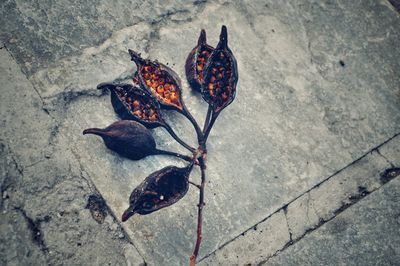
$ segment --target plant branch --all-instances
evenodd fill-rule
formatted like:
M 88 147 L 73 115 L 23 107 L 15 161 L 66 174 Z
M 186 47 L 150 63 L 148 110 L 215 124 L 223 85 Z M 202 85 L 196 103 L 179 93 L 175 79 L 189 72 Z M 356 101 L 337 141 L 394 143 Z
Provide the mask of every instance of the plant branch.
M 189 120 L 195 129 L 197 136 L 198 142 L 201 143 L 203 139 L 204 138 L 203 133 L 200 127 L 195 119 L 186 107 L 187 106 L 183 106 L 183 110 L 182 114 Z
M 218 113 L 212 112 L 211 119 L 204 133 L 204 142 L 206 142 L 210 133 L 211 130 L 216 120 L 219 115 L 219 111 Z
M 205 169 L 206 167 L 204 159 L 204 154 L 199 158 L 201 173 L 201 183 L 199 189 L 200 190 L 199 195 L 198 213 L 197 230 L 197 236 L 195 246 L 192 254 L 190 258 L 190 266 L 194 266 L 196 263 L 196 259 L 198 255 L 199 250 L 202 238 L 202 230 L 203 212 L 202 212 L 205 205 L 204 200 L 204 190 L 206 179 L 206 173 Z
M 198 188 L 199 189 L 200 189 L 200 185 L 197 184 L 191 181 L 189 181 L 190 184 Z
M 207 113 L 204 124 L 203 129 L 203 134 L 207 128 L 210 121 L 210 117 L 212 113 L 212 108 L 210 104 L 208 107 Z
M 190 152 L 195 153 L 196 150 L 185 142 L 180 138 L 179 138 L 173 130 L 168 124 L 164 124 L 163 126 L 168 132 L 177 142 L 190 151 Z
M 186 161 L 191 162 L 193 161 L 193 158 L 189 156 L 174 152 L 170 151 L 163 150 L 157 149 L 156 150 L 156 154 L 163 155 L 167 155 L 176 157 L 182 159 Z

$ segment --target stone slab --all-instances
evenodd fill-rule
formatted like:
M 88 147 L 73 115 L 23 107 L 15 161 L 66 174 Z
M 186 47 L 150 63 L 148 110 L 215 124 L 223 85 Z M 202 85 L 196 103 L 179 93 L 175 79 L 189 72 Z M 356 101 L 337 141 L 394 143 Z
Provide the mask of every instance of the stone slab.
M 83 49 L 97 45 L 105 41 L 115 31 L 145 21 L 149 23 L 157 23 L 162 19 L 177 21 L 187 18 L 202 8 L 201 1 L 166 1 L 135 1 L 131 0 L 110 2 L 105 0 L 99 0 L 87 2 L 63 0 L 55 2 L 46 0 L 24 1 L 7 0 L 0 3 L 0 38 L 11 51 L 26 74 L 31 75 L 39 69 L 52 66 L 63 57 L 80 54 Z
M 255 257 L 260 260 L 272 256 L 275 252 L 283 247 L 286 243 L 290 241 L 290 237 L 285 215 L 283 209 L 272 216 L 264 222 L 259 224 L 241 235 L 217 252 L 211 257 L 199 263 L 199 265 L 249 265 L 249 262 L 253 262 Z
M 391 163 L 393 167 L 395 167 L 400 168 L 400 135 L 399 135 L 388 142 L 388 145 L 385 145 L 379 149 L 379 153 Z
M 58 265 L 62 263 L 72 265 L 122 265 L 130 263 L 130 265 L 140 265 L 144 263 L 142 258 L 129 241 L 121 228 L 108 209 L 103 206 L 104 220 L 99 223 L 93 219 L 92 209 L 87 208 L 88 198 L 98 193 L 93 184 L 82 175 L 79 163 L 69 149 L 66 141 L 58 136 L 57 123 L 42 107 L 42 100 L 6 49 L 2 48 L 0 52 L 0 97 L 1 102 L 0 115 L 1 119 L 0 152 L 0 265 Z
M 319 229 L 309 234 L 303 239 L 260 265 L 397 265 L 400 260 L 400 240 L 399 221 L 400 215 L 399 211 L 400 207 L 400 178 L 396 178 L 388 183 L 378 190 L 365 198 L 364 200 L 357 204 L 352 206 Z
M 207 28 L 210 44 L 215 44 L 219 29 L 216 25 L 227 24 L 230 30 L 230 41 L 239 63 L 240 78 L 236 101 L 222 113 L 209 139 L 209 165 L 210 181 L 207 185 L 207 206 L 205 212 L 204 239 L 200 256 L 205 256 L 308 189 L 400 131 L 399 124 L 399 106 L 396 101 L 398 78 L 393 73 L 399 63 L 385 51 L 395 51 L 392 47 L 398 38 L 393 21 L 398 20 L 391 9 L 379 2 L 370 1 L 362 6 L 344 3 L 327 6 L 317 3 L 296 6 L 268 3 L 268 8 L 257 2 L 248 5 L 211 3 L 206 5 L 200 17 L 184 23 L 169 23 L 155 28 L 158 33 L 157 38 L 151 38 L 147 55 L 168 63 L 184 78 L 183 65 L 187 53 L 195 43 L 199 28 Z M 78 135 L 85 127 L 106 126 L 115 120 L 108 98 L 84 96 L 72 102 L 61 116 L 64 121 L 63 132 L 71 138 L 70 143 L 77 151 L 86 170 L 117 214 L 121 214 L 126 207 L 129 193 L 148 174 L 172 162 L 150 158 L 140 162 L 128 162 L 105 150 L 100 140 L 83 138 Z M 157 264 L 163 261 L 173 264 L 183 264 L 187 262 L 194 240 L 196 192 L 191 190 L 188 196 L 175 206 L 146 217 L 133 217 L 125 227 L 149 264 Z M 206 109 L 200 98 L 185 90 L 184 98 L 197 119 L 204 117 Z M 176 120 L 176 130 L 192 143 L 194 139 L 192 128 L 180 116 L 170 115 L 170 121 Z M 160 130 L 155 130 L 161 148 L 175 149 L 174 142 Z M 120 75 L 130 71 L 131 65 L 126 57 L 117 58 L 112 52 L 110 58 L 121 63 Z M 330 16 L 323 24 L 325 12 L 333 16 L 338 13 L 346 22 L 335 23 Z M 371 27 L 367 31 L 358 21 L 366 21 L 366 13 Z M 122 52 L 124 44 L 114 43 L 115 49 Z M 382 27 L 375 26 L 384 24 L 386 35 L 382 35 Z M 263 54 L 263 61 L 254 61 Z M 340 60 L 344 60 L 345 66 L 340 65 Z M 358 32 L 358 38 L 354 38 L 354 32 Z M 184 40 L 175 36 L 187 36 Z M 99 75 L 96 82 L 103 81 Z
M 155 6 L 156 22 L 144 19 L 133 25 L 124 23 L 115 15 L 99 19 L 108 26 L 101 38 L 91 35 L 81 40 L 73 37 L 51 43 L 33 41 L 23 46 L 19 41 L 15 45 L 5 42 L 43 99 L 45 108 L 56 121 L 60 140 L 78 160 L 83 176 L 93 181 L 113 211 L 118 217 L 127 206 L 127 200 L 131 190 L 147 175 L 165 165 L 179 162 L 165 158 L 149 158 L 140 162 L 127 161 L 106 150 L 99 139 L 80 136 L 82 130 L 88 127 L 108 125 L 117 119 L 110 106 L 108 97 L 94 89 L 99 82 L 128 78 L 134 69 L 125 51 L 129 47 L 168 64 L 184 78 L 183 66 L 186 55 L 195 44 L 199 30 L 205 27 L 211 44 L 215 45 L 221 24 L 225 24 L 229 27 L 230 45 L 238 60 L 240 77 L 236 101 L 222 113 L 210 137 L 209 146 L 209 165 L 210 181 L 207 185 L 204 233 L 201 256 L 205 256 L 326 178 L 400 131 L 400 116 L 398 100 L 399 70 L 399 16 L 386 2 L 369 0 L 362 2 L 338 2 L 302 1 L 284 3 L 273 1 L 224 2 L 219 1 L 204 3 L 188 12 L 181 6 L 169 15 L 163 17 L 163 8 Z M 134 217 L 124 225 L 136 247 L 150 265 L 166 262 L 173 265 L 186 263 L 194 242 L 196 192 L 192 188 L 187 197 L 174 206 L 149 216 Z M 185 83 L 184 100 L 197 119 L 203 120 L 206 109 L 199 96 L 189 92 Z M 194 138 L 190 125 L 179 116 L 169 112 L 168 119 L 176 122 L 175 130 L 193 144 Z M 154 130 L 161 148 L 180 149 L 162 130 Z M 84 45 L 78 49 L 58 52 L 59 45 L 71 46 L 72 41 Z M 24 30 L 20 32 L 12 31 L 18 41 L 32 31 Z M 46 57 L 35 51 L 35 44 L 51 53 Z M 46 40 L 66 29 L 55 27 L 55 34 L 44 34 Z M 10 21 L 21 21 L 28 17 L 22 12 Z M 60 6 L 54 6 L 55 15 L 65 9 L 62 1 Z M 92 22 L 83 19 L 77 30 Z M 43 8 L 30 8 L 29 12 L 40 13 Z M 40 29 L 47 24 L 36 18 Z M 83 5 L 83 14 L 92 7 Z
M 274 213 L 264 221 L 255 225 L 254 230 L 250 229 L 241 236 L 228 243 L 200 262 L 205 265 L 240 265 L 257 264 L 273 256 L 281 250 L 290 245 L 300 240 L 311 231 L 316 230 L 322 225 L 365 197 L 378 189 L 387 182 L 382 182 L 381 175 L 392 167 L 376 150 L 350 165 L 338 173 L 325 180 L 285 206 Z M 277 220 L 287 231 L 287 237 L 278 241 L 276 236 L 282 231 L 276 222 L 272 232 L 265 230 L 258 230 Z M 390 149 L 385 146 L 391 146 L 392 143 L 388 142 L 381 147 L 383 149 Z M 266 244 L 261 243 L 268 241 L 273 241 L 274 245 Z M 258 243 L 256 249 L 253 248 L 254 243 Z

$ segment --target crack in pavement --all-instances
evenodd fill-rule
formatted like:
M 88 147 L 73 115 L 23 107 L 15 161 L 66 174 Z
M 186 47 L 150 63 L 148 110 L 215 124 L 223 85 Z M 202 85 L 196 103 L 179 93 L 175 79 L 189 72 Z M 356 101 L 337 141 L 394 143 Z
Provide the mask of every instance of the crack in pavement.
M 380 155 L 382 158 L 386 160 L 388 164 L 389 164 L 393 167 L 395 167 L 395 165 L 385 156 L 381 153 L 379 149 L 376 150 L 376 151 L 378 155 Z
M 354 165 L 362 159 L 373 152 L 378 150 L 381 147 L 395 138 L 400 135 L 400 132 L 395 134 L 384 142 L 373 148 L 360 157 L 344 167 L 338 170 L 334 173 L 315 185 L 291 200 L 287 203 L 273 212 L 263 219 L 245 230 L 241 233 L 229 240 L 224 243 L 216 249 L 210 253 L 201 258 L 199 261 L 200 262 L 214 254 L 220 250 L 240 237 L 244 235 L 255 227 L 262 223 L 266 221 L 272 216 L 276 214 L 281 211 L 285 211 L 289 205 L 304 195 L 317 188 L 332 178 L 351 166 Z M 293 244 L 302 238 L 307 234 L 312 231 L 313 231 L 328 221 L 332 220 L 336 215 L 340 213 L 346 209 L 371 193 L 375 191 L 391 180 L 397 176 L 394 173 L 400 172 L 400 168 L 393 168 L 385 170 L 390 174 L 383 174 L 385 180 L 380 187 L 370 191 L 366 191 L 359 187 L 359 194 L 350 198 L 351 204 L 345 203 L 335 211 L 338 213 L 334 212 L 334 216 L 327 220 L 320 218 L 320 222 L 313 228 L 308 229 L 304 234 L 294 240 L 290 239 L 281 250 L 279 250 L 275 253 L 271 257 L 275 255 L 276 253 Z M 290 242 L 294 242 L 291 245 Z M 286 212 L 285 215 L 286 218 Z
M 43 218 L 34 219 L 27 214 L 26 210 L 19 206 L 13 206 L 12 208 L 23 216 L 32 234 L 32 241 L 38 246 L 43 253 L 48 253 L 49 249 L 46 244 L 41 229 L 41 224 L 44 222 L 50 222 L 51 217 L 47 215 Z M 25 73 L 21 72 L 23 76 L 30 84 L 41 101 L 42 105 L 41 109 L 51 118 L 52 126 L 48 143 L 49 147 L 57 145 L 54 142 L 59 132 L 60 125 L 63 123 L 53 116 L 49 110 L 44 107 L 46 105 L 45 98 L 42 97 L 31 81 L 30 81 Z M 0 139 L 0 141 L 8 153 L 15 168 L 22 177 L 24 174 L 24 170 L 37 165 L 45 161 L 50 158 L 52 154 L 46 154 L 44 158 L 36 161 L 28 165 L 20 165 L 15 157 L 11 148 L 7 143 L 7 141 Z M 120 229 L 124 236 L 124 241 L 132 245 L 136 250 L 146 266 L 146 262 L 143 256 L 139 251 L 136 245 L 132 241 L 106 202 L 106 208 L 113 220 L 113 222 L 119 225 Z M 95 185 L 84 174 L 83 167 L 76 154 L 71 150 L 74 159 L 76 159 L 80 168 L 80 178 L 86 182 L 90 192 L 95 193 L 101 196 Z M 82 96 L 89 94 L 90 97 L 95 95 L 90 95 L 92 91 L 77 92 L 66 91 L 68 92 L 63 92 L 56 96 L 56 98 L 62 97 L 67 102 L 71 102 Z M 9 180 L 7 175 L 1 185 L 1 196 L 3 199 L 7 189 L 14 184 L 15 180 L 12 180 L 11 184 L 6 184 Z M 17 62 L 8 49 L 7 52 L 15 62 Z M 100 97 L 106 94 L 104 91 L 102 91 Z M 3 208 L 3 201 L 1 201 L 1 208 Z
M 49 249 L 48 248 L 43 237 L 43 233 L 41 229 L 41 224 L 44 222 L 48 222 L 52 219 L 51 218 L 50 216 L 46 216 L 42 219 L 34 219 L 27 215 L 26 211 L 21 207 L 14 207 L 14 210 L 18 212 L 22 215 L 26 222 L 31 233 L 32 241 L 39 247 L 42 252 L 47 253 Z
M 104 207 L 107 211 L 107 212 L 112 218 L 114 222 L 118 224 L 121 229 L 121 230 L 124 235 L 124 239 L 135 248 L 138 253 L 146 266 L 147 264 L 145 258 L 124 228 L 117 218 L 116 214 L 114 212 L 110 207 L 107 202 L 102 196 L 100 192 L 97 188 L 95 184 L 90 180 L 89 181 L 90 177 L 86 177 L 85 174 L 87 174 L 80 160 L 80 156 L 72 149 L 71 148 L 71 153 L 72 153 L 79 166 L 80 170 L 80 175 L 83 180 L 85 180 L 89 188 L 92 192 L 92 194 L 99 196 L 103 199 L 104 203 Z
M 289 242 L 287 243 L 292 243 L 293 241 L 293 236 L 291 228 L 289 224 L 288 217 L 287 218 L 288 209 L 288 205 L 285 205 L 283 208 L 283 212 L 284 214 L 287 227 L 289 236 Z
M 382 188 L 385 184 L 381 184 L 383 185 L 379 187 L 370 191 L 363 191 L 358 195 L 350 197 L 351 203 L 345 203 L 340 207 L 333 212 L 334 214 L 333 216 L 326 220 L 321 218 L 318 224 L 315 226 L 306 230 L 302 235 L 297 238 L 286 243 L 282 248 L 277 250 L 274 254 L 269 256 L 265 259 L 257 264 L 258 265 L 262 265 L 266 263 L 271 258 L 276 256 L 290 246 L 298 242 L 307 235 L 312 232 L 316 230 L 323 225 L 337 217 L 338 215 L 350 207 L 354 205 L 367 196 L 373 193 Z M 399 176 L 400 176 L 400 168 L 398 174 L 392 177 L 388 182 Z

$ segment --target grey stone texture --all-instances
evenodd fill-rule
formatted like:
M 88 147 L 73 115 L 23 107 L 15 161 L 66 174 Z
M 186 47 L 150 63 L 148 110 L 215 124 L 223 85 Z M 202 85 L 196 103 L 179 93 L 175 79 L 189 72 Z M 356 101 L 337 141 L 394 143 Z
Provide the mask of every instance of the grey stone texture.
M 307 241 L 303 237 L 330 221 L 348 208 L 375 191 L 392 179 L 400 175 L 400 169 L 392 166 L 376 149 L 345 168 L 338 173 L 326 179 L 274 213 L 263 221 L 255 225 L 233 241 L 228 243 L 202 261 L 206 265 L 241 265 L 256 264 L 266 262 L 278 252 L 299 241 L 299 245 Z M 400 157 L 397 146 L 390 144 L 400 138 L 399 135 L 391 141 L 380 147 L 393 155 L 388 158 L 396 158 Z M 391 175 L 383 180 L 381 176 L 391 169 Z M 388 215 L 397 215 L 395 209 L 388 209 Z M 400 233 L 393 233 L 392 239 L 400 238 Z M 272 230 L 262 229 L 273 223 Z M 395 196 L 387 199 L 399 203 Z M 372 261 L 379 264 L 380 258 Z M 382 207 L 381 203 L 377 203 L 377 208 Z M 272 241 L 273 245 L 265 243 Z M 370 244 L 377 245 L 378 241 Z M 388 197 L 393 195 L 389 193 Z
M 0 140 L 1 156 L 0 167 L 1 171 L 0 260 L 0 265 L 57 265 L 62 264 L 77 265 L 81 264 L 90 265 L 125 265 L 128 257 L 124 256 L 124 250 L 135 252 L 135 256 L 130 255 L 129 259 L 136 266 L 144 261 L 126 237 L 120 226 L 105 207 L 105 219 L 98 224 L 92 217 L 90 210 L 86 208 L 88 196 L 98 193 L 92 184 L 84 175 L 76 159 L 63 138 L 58 136 L 58 123 L 42 109 L 42 101 L 30 83 L 21 72 L 19 67 L 3 47 L 0 52 L 1 110 L 2 128 Z
M 98 83 L 106 81 L 126 81 L 135 70 L 127 52 L 128 47 L 171 66 L 183 80 L 183 97 L 191 112 L 202 125 L 207 107 L 198 94 L 191 92 L 185 80 L 184 65 L 187 54 L 195 45 L 201 27 L 207 30 L 209 44 L 216 45 L 221 24 L 228 25 L 230 46 L 237 58 L 240 78 L 235 102 L 221 114 L 209 138 L 208 174 L 203 241 L 199 257 L 217 264 L 263 261 L 292 241 L 299 241 L 311 230 L 315 230 L 349 206 L 376 190 L 395 173 L 382 180 L 381 172 L 399 167 L 399 137 L 391 138 L 400 132 L 400 49 L 400 16 L 387 0 L 347 1 L 185 1 L 25 1 L 7 0 L 0 3 L 0 49 L 2 174 L 1 232 L 4 245 L 0 244 L 2 264 L 23 264 L 28 261 L 53 264 L 113 264 L 186 265 L 195 241 L 197 191 L 193 186 L 186 197 L 173 206 L 147 216 L 134 216 L 124 224 L 119 219 L 128 204 L 129 194 L 147 175 L 169 164 L 184 165 L 181 161 L 164 157 L 150 157 L 138 162 L 125 159 L 106 149 L 101 140 L 93 136 L 82 136 L 82 131 L 89 127 L 104 127 L 118 119 L 112 110 L 108 93 L 95 89 Z M 195 137 L 191 126 L 181 115 L 166 111 L 167 118 L 181 137 L 194 145 Z M 185 152 L 162 128 L 153 132 L 160 148 Z M 106 203 L 91 209 L 86 207 L 93 194 Z M 234 258 L 241 252 L 249 252 L 249 257 Z M 192 177 L 195 182 L 200 182 L 197 168 Z M 40 232 L 40 237 L 28 236 L 32 232 Z M 248 244 L 258 240 L 260 245 Z M 16 237 L 7 239 L 9 233 Z
M 351 207 L 339 215 L 333 220 L 327 223 L 318 230 L 311 233 L 299 242 L 291 246 L 267 261 L 261 263 L 260 265 L 398 265 L 400 260 L 400 233 L 398 229 L 399 225 L 400 211 L 400 178 L 396 178 L 385 185 L 359 203 Z

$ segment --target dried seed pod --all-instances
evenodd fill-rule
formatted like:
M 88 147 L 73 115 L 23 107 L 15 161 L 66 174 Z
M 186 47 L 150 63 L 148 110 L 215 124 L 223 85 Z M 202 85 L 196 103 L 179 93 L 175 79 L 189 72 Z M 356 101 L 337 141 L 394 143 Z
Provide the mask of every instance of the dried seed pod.
M 219 112 L 231 103 L 234 99 L 236 91 L 236 85 L 238 81 L 238 73 L 236 60 L 228 46 L 228 38 L 226 26 L 222 26 L 219 43 L 211 55 L 204 71 L 204 82 L 202 85 L 202 94 L 205 101 L 211 105 L 215 113 Z
M 139 123 L 131 120 L 120 120 L 103 129 L 95 128 L 85 129 L 82 134 L 94 134 L 102 137 L 106 146 L 120 155 L 133 160 L 139 160 L 149 155 L 157 154 L 156 143 L 151 133 L 152 132 Z
M 141 85 L 155 96 L 159 102 L 161 106 L 167 109 L 174 109 L 181 112 L 184 110 L 184 107 L 181 96 L 181 82 L 177 74 L 170 68 L 165 65 L 155 61 L 144 59 L 137 53 L 129 49 L 132 61 L 136 63 L 137 67 L 138 79 Z
M 136 213 L 143 215 L 145 215 L 171 205 L 175 203 L 183 197 L 187 193 L 189 185 L 189 176 L 193 167 L 193 163 L 184 168 L 179 168 L 175 166 L 168 166 L 151 174 L 137 187 L 132 192 L 129 199 L 129 208 L 123 213 L 122 218 L 123 223 Z
M 115 111 L 122 119 L 134 120 L 139 122 L 149 128 L 164 127 L 174 139 L 187 149 L 193 152 L 195 149 L 187 144 L 179 138 L 170 126 L 166 123 L 161 114 L 160 110 L 160 106 L 156 99 L 147 91 L 141 88 L 137 84 L 129 85 L 131 84 L 116 85 L 109 83 L 102 83 L 97 86 L 98 89 L 109 89 L 111 92 L 111 101 Z
M 156 148 L 156 143 L 152 135 L 150 130 L 149 130 L 141 124 L 137 122 L 129 120 L 122 120 L 116 122 L 109 126 L 103 129 L 95 128 L 85 129 L 82 134 L 94 134 L 102 137 L 107 147 L 122 156 L 134 160 L 139 160 L 150 155 L 167 155 L 177 157 L 187 161 L 192 162 L 194 158 L 174 152 L 162 150 Z
M 111 101 L 115 111 L 122 119 L 135 120 L 143 124 L 149 128 L 153 128 L 164 125 L 165 123 L 160 112 L 160 107 L 158 103 L 149 92 L 139 87 L 139 85 L 134 83 L 134 85 L 126 84 L 120 85 L 116 85 L 108 83 L 103 83 L 98 85 L 98 89 L 103 89 L 108 88 L 111 92 Z
M 206 43 L 206 33 L 204 29 L 202 29 L 199 37 L 197 46 L 193 48 L 187 57 L 185 67 L 186 75 L 188 82 L 192 88 L 200 92 L 201 90 L 201 86 L 203 82 L 203 73 L 206 65 L 214 48 Z

